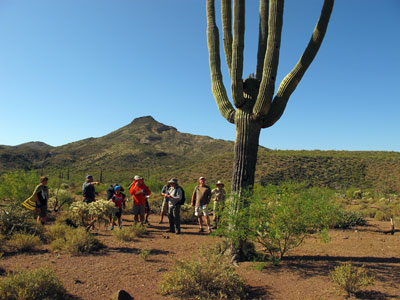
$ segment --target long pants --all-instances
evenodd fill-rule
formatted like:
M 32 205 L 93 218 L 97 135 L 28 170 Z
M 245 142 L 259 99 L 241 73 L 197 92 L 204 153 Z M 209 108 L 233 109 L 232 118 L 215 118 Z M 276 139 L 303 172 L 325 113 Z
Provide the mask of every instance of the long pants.
M 168 214 L 170 229 L 170 231 L 175 232 L 175 227 L 176 227 L 177 232 L 180 232 L 180 211 L 181 205 L 176 205 L 174 206 L 169 206 L 168 209 Z

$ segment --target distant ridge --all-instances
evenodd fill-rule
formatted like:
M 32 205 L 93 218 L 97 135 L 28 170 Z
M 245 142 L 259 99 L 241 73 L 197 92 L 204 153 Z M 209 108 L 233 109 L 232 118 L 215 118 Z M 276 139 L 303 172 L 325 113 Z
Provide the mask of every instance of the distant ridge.
M 135 119 L 127 125 L 101 137 L 84 139 L 57 147 L 53 147 L 41 142 L 30 142 L 15 146 L 0 145 L 0 173 L 21 169 L 27 170 L 38 169 L 45 169 L 47 173 L 58 174 L 67 170 L 82 179 L 83 174 L 103 171 L 111 178 L 125 178 L 135 173 L 151 176 L 163 181 L 167 178 L 177 176 L 184 182 L 195 182 L 199 175 L 206 176 L 211 183 L 221 179 L 229 184 L 232 173 L 233 152 L 234 142 L 180 132 L 176 128 L 160 123 L 150 116 L 145 116 Z M 263 184 L 277 184 L 283 181 L 305 181 L 312 185 L 336 188 L 357 187 L 371 187 L 389 192 L 400 192 L 400 152 L 360 151 L 290 151 L 270 150 L 260 146 L 256 174 L 256 182 Z

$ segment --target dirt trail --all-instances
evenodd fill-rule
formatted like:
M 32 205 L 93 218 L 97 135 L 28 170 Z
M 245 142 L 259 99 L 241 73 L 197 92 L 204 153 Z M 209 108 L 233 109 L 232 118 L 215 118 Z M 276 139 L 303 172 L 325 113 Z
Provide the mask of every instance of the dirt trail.
M 171 269 L 176 258 L 182 259 L 189 258 L 196 254 L 202 245 L 209 245 L 216 242 L 218 238 L 198 233 L 197 225 L 183 225 L 181 235 L 167 233 L 168 226 L 166 223 L 159 225 L 157 215 L 150 218 L 149 234 L 130 243 L 118 241 L 105 227 L 96 228 L 94 234 L 109 248 L 102 254 L 75 257 L 65 254 L 58 254 L 48 251 L 48 246 L 44 245 L 41 252 L 34 254 L 5 255 L 0 261 L 0 267 L 6 270 L 32 269 L 44 266 L 55 270 L 70 294 L 76 299 L 90 300 L 107 299 L 120 288 L 128 291 L 136 300 L 161 299 L 173 299 L 158 294 L 159 284 L 164 273 Z M 358 295 L 359 299 L 400 299 L 400 238 L 400 234 L 386 235 L 380 231 L 389 230 L 387 223 L 371 221 L 369 226 L 348 230 L 335 230 L 331 232 L 331 241 L 325 244 L 320 241 L 318 236 L 313 236 L 301 247 L 292 252 L 279 266 L 270 267 L 258 272 L 255 262 L 239 263 L 238 272 L 251 287 L 251 299 L 305 300 L 318 299 L 345 299 L 344 294 L 338 294 L 329 278 L 329 271 L 338 264 L 348 262 L 365 267 L 376 276 L 376 282 L 365 293 Z M 142 249 L 150 250 L 150 254 L 146 262 L 138 255 Z M 124 216 L 124 226 L 129 226 L 133 223 L 131 216 Z

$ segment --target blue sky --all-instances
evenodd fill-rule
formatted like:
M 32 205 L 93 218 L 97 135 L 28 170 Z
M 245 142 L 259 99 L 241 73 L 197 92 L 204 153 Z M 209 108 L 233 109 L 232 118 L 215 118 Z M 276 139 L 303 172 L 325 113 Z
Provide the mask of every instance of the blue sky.
M 41 141 L 56 146 L 86 138 L 102 136 L 130 123 L 134 118 L 151 114 L 159 122 L 176 127 L 180 131 L 234 141 L 235 128 L 220 115 L 211 92 L 206 35 L 205 1 L 199 0 L 0 0 L 0 145 L 15 145 L 30 141 Z M 272 127 L 262 131 L 259 144 L 272 149 L 369 150 L 400 151 L 400 94 L 399 90 L 400 50 L 400 0 L 369 1 L 363 0 L 336 0 L 327 34 L 317 56 L 293 94 L 281 119 Z M 306 47 L 321 10 L 323 0 L 286 0 L 278 82 L 291 70 Z M 243 77 L 255 72 L 258 30 L 258 1 L 248 0 L 246 8 L 246 25 L 244 70 Z M 223 62 L 225 86 L 230 91 L 229 77 Z

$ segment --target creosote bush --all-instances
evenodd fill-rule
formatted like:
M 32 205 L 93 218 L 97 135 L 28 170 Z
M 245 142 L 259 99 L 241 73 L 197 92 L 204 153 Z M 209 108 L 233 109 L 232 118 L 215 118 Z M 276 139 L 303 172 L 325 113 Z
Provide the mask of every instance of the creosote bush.
M 8 247 L 13 251 L 20 252 L 31 252 L 37 250 L 40 245 L 42 244 L 40 238 L 37 236 L 32 234 L 18 233 L 13 234 L 7 243 Z
M 9 274 L 4 278 L 0 280 L 0 299 L 5 300 L 61 300 L 66 299 L 66 291 L 63 285 L 57 277 L 54 271 L 42 268 L 31 271 L 24 271 L 13 274 Z
M 118 239 L 127 242 L 133 241 L 136 238 L 141 237 L 145 234 L 147 230 L 146 227 L 139 224 L 131 226 L 122 228 L 123 229 L 115 229 L 112 234 Z
M 51 243 L 50 247 L 55 251 L 67 252 L 73 255 L 80 255 L 92 253 L 101 250 L 107 247 L 89 233 L 83 228 L 78 228 L 76 229 L 70 229 L 65 231 L 65 236 L 56 239 Z
M 280 259 L 289 251 L 301 245 L 305 239 L 311 234 L 317 232 L 322 234 L 323 240 L 327 240 L 327 231 L 330 224 L 334 223 L 335 215 L 335 208 L 333 204 L 333 195 L 330 191 L 317 188 L 311 188 L 307 189 L 303 186 L 298 184 L 286 184 L 278 187 L 268 186 L 262 191 L 262 195 L 256 192 L 251 199 L 250 212 L 250 216 L 248 224 L 251 238 L 262 245 L 267 253 L 274 259 Z
M 346 291 L 348 297 L 358 292 L 363 288 L 373 283 L 374 278 L 368 275 L 366 270 L 361 267 L 356 267 L 351 264 L 346 264 L 339 266 L 335 267 L 330 273 L 330 277 L 332 281 L 336 284 L 342 289 Z
M 219 254 L 213 249 L 206 250 L 202 249 L 196 257 L 187 261 L 177 260 L 173 270 L 165 274 L 160 287 L 162 295 L 170 295 L 178 298 L 199 299 L 244 299 L 246 296 L 246 286 L 244 282 L 235 271 L 233 267 L 226 256 Z

